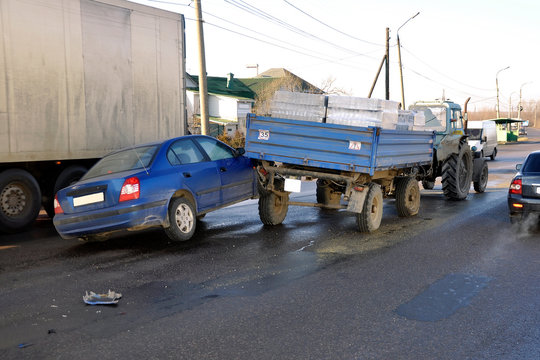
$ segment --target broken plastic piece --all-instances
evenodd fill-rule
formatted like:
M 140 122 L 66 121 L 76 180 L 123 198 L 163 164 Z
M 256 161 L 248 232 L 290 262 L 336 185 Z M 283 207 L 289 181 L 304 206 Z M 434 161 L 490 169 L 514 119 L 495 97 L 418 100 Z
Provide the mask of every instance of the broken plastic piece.
M 86 304 L 93 305 L 117 304 L 119 299 L 122 297 L 122 294 L 109 290 L 107 294 L 97 294 L 91 291 L 90 292 L 86 291 L 86 295 L 83 296 L 83 300 Z

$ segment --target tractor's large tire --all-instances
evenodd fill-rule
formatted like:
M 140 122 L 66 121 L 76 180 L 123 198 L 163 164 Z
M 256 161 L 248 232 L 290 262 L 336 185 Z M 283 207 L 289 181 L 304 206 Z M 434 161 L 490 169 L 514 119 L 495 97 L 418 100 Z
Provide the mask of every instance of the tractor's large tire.
M 396 179 L 396 184 L 395 195 L 397 212 L 400 217 L 409 217 L 418 214 L 420 207 L 420 192 L 418 182 L 415 178 L 409 177 L 401 177 Z
M 0 173 L 0 231 L 11 232 L 15 232 L 21 230 L 32 223 L 37 217 L 41 208 L 41 191 L 37 182 L 33 176 L 25 170 L 19 169 L 9 169 Z
M 263 224 L 268 225 L 277 225 L 282 223 L 286 216 L 288 211 L 288 193 L 286 193 L 279 195 L 273 192 L 268 192 L 264 193 L 261 193 L 258 204 L 259 216 Z
M 372 232 L 378 229 L 382 220 L 383 208 L 383 199 L 381 187 L 375 183 L 370 183 L 368 193 L 364 202 L 362 212 L 355 215 L 358 229 L 361 232 Z
M 341 197 L 341 193 L 333 190 L 326 181 L 322 180 L 317 180 L 316 198 L 317 202 L 326 205 L 332 206 L 336 206 L 340 205 Z
M 453 154 L 448 158 L 445 161 L 442 168 L 442 188 L 445 196 L 452 200 L 462 200 L 466 198 L 469 192 L 472 179 L 473 171 L 472 155 L 468 144 L 462 141 L 459 146 L 459 150 L 457 154 Z
M 488 180 L 488 165 L 486 161 L 482 161 L 480 165 L 482 167 L 479 169 L 475 169 L 475 173 L 476 171 L 480 172 L 477 179 L 473 182 L 474 190 L 478 193 L 483 193 L 485 190 L 487 186 Z

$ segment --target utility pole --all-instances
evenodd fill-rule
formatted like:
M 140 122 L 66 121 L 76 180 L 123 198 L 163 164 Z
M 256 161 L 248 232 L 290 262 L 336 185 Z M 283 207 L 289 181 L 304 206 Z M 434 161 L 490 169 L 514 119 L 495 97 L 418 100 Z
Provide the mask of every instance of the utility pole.
M 500 118 L 499 97 L 499 91 L 498 80 L 498 76 L 500 72 L 505 70 L 509 68 L 511 66 L 508 66 L 500 70 L 496 73 L 496 91 L 497 97 L 496 112 L 497 118 Z
M 402 68 L 401 52 L 401 48 L 399 34 L 399 30 L 406 24 L 420 14 L 418 11 L 415 15 L 410 18 L 404 23 L 399 27 L 396 33 L 397 38 L 398 56 L 400 73 L 401 85 L 402 108 L 402 109 L 406 109 L 404 93 L 403 75 Z
M 389 32 L 390 32 L 389 28 L 386 28 L 386 53 L 385 57 L 386 67 L 385 71 L 386 75 L 386 100 L 390 100 L 390 85 L 389 87 L 390 81 L 390 75 L 389 70 L 390 66 L 389 59 L 390 61 L 389 47 L 389 43 L 390 37 Z
M 208 135 L 209 129 L 208 100 L 207 79 L 205 59 L 204 37 L 203 32 L 203 25 L 201 4 L 201 0 L 195 0 L 195 4 L 197 28 L 197 34 L 199 54 L 199 94 L 200 100 L 201 134 Z

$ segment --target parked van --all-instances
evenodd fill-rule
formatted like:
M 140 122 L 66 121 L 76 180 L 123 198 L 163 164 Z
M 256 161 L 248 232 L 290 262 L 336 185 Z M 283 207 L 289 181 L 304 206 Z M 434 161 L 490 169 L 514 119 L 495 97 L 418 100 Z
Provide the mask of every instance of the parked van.
M 468 141 L 469 146 L 475 151 L 481 153 L 481 157 L 490 157 L 493 161 L 497 154 L 497 135 L 496 122 L 489 120 L 485 120 L 483 121 L 469 121 L 466 132 L 469 136 Z

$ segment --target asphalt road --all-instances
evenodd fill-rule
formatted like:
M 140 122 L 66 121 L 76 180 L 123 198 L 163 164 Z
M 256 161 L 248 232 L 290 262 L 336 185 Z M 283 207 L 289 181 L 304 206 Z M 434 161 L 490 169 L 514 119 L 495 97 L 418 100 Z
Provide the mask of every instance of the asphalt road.
M 529 142 L 500 146 L 497 161 L 489 161 L 490 179 L 486 193 L 471 193 L 464 202 L 445 201 L 439 182 L 432 191 L 422 191 L 421 213 L 411 218 L 398 218 L 393 201 L 386 201 L 381 229 L 372 234 L 356 233 L 354 216 L 345 212 L 291 206 L 283 226 L 265 227 L 259 221 L 256 201 L 250 201 L 209 214 L 200 222 L 195 238 L 187 243 L 172 243 L 159 231 L 88 244 L 64 240 L 57 236 L 50 220 L 42 217 L 31 231 L 15 235 L 0 234 L 0 359 L 110 359 L 114 358 L 177 359 L 540 359 L 540 232 L 511 225 L 507 216 L 506 191 L 516 165 L 528 152 L 539 148 L 540 132 L 531 129 Z M 105 292 L 110 289 L 124 294 L 117 306 L 88 306 L 81 300 L 86 291 Z M 304 191 L 296 196 L 302 200 L 314 199 L 313 183 L 304 183 Z

